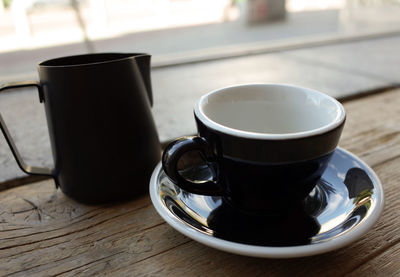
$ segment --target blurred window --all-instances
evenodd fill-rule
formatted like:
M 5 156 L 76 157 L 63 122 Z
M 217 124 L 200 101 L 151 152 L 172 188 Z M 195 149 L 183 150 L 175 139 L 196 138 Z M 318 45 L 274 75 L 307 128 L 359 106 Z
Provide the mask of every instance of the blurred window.
M 28 51 L 40 58 L 46 56 L 41 54 L 40 49 L 55 49 L 46 53 L 48 57 L 87 52 L 116 51 L 146 51 L 159 58 L 168 57 L 172 60 L 182 55 L 188 56 L 195 55 L 199 57 L 221 52 L 225 47 L 237 47 L 244 50 L 255 43 L 266 45 L 276 42 L 305 41 L 318 37 L 326 37 L 342 35 L 350 36 L 359 36 L 363 34 L 398 31 L 400 27 L 400 0 L 240 0 L 0 0 L 0 64 L 7 65 L 7 69 L 0 70 L 0 77 L 9 74 L 25 73 L 27 69 L 20 61 L 9 65 L 11 57 L 6 53 L 16 53 L 22 50 Z M 27 55 L 19 55 L 29 63 Z

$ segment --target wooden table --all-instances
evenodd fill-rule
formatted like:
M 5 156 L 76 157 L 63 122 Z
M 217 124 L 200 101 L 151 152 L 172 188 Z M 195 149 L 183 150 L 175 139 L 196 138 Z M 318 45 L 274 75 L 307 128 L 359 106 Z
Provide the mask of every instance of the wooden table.
M 171 228 L 155 211 L 148 195 L 129 202 L 115 205 L 89 206 L 79 204 L 63 195 L 60 190 L 56 190 L 53 181 L 43 181 L 0 191 L 0 276 L 92 275 L 131 276 L 244 276 L 342 276 L 399 276 L 400 269 L 400 90 L 392 90 L 343 101 L 349 117 L 339 145 L 364 159 L 374 169 L 381 180 L 386 194 L 386 207 L 381 217 L 370 232 L 348 247 L 321 255 L 294 259 L 266 259 L 246 257 L 222 252 L 208 247 L 191 240 Z

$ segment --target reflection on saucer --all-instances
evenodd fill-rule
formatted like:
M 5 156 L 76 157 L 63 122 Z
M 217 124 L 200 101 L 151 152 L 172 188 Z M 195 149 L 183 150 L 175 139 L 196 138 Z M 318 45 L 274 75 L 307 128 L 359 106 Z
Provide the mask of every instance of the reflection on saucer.
M 372 181 L 365 171 L 359 168 L 352 168 L 347 171 L 346 176 L 344 182 L 348 190 L 349 196 L 351 198 L 364 198 L 367 196 L 372 194 L 372 191 L 374 187 Z
M 305 213 L 302 203 L 299 203 L 280 216 L 272 216 L 252 215 L 246 214 L 236 210 L 228 204 L 223 204 L 212 212 L 208 218 L 208 227 L 214 231 L 214 236 L 231 241 L 253 245 L 270 246 L 284 246 L 303 245 L 309 243 L 311 237 L 318 233 L 320 226 L 313 216 Z
M 344 150 L 338 148 L 333 155 L 329 165 L 315 188 L 303 201 L 296 203 L 284 213 L 278 216 L 256 215 L 251 215 L 244 213 L 232 206 L 221 197 L 213 197 L 194 194 L 182 190 L 170 181 L 163 171 L 160 164 L 154 171 L 150 185 L 150 194 L 154 205 L 161 216 L 174 228 L 192 238 L 213 247 L 231 252 L 262 257 L 297 257 L 326 252 L 343 246 L 353 241 L 366 232 L 378 218 L 383 208 L 383 191 L 379 180 L 371 169 L 355 156 Z

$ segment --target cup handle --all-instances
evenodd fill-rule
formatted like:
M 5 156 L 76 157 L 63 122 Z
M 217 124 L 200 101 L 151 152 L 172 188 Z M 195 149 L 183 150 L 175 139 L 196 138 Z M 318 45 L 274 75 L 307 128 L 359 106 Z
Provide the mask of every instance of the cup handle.
M 212 181 L 208 180 L 189 180 L 183 177 L 178 171 L 177 164 L 181 157 L 187 152 L 197 150 L 205 156 L 207 164 L 213 164 L 212 159 L 213 155 L 211 153 L 210 148 L 207 142 L 204 138 L 196 136 L 188 136 L 179 138 L 169 144 L 165 149 L 162 156 L 162 166 L 164 171 L 171 181 L 181 188 L 191 193 L 213 196 L 222 196 L 222 189 L 218 182 L 217 173 L 212 169 L 213 175 Z
M 20 154 L 13 140 L 3 119 L 0 113 L 0 127 L 3 134 L 8 144 L 17 163 L 21 170 L 28 174 L 33 175 L 42 175 L 52 177 L 54 178 L 53 170 L 49 168 L 46 168 L 31 166 L 25 163 Z M 2 85 L 0 87 L 0 92 L 10 89 L 29 87 L 36 87 L 39 92 L 39 98 L 40 102 L 44 101 L 43 97 L 42 88 L 38 82 L 16 82 L 18 83 L 13 83 Z

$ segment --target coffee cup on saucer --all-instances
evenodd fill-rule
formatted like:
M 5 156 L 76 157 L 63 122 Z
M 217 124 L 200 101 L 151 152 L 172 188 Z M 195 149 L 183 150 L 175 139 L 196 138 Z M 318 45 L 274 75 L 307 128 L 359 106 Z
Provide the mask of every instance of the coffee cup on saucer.
M 312 191 L 325 169 L 338 143 L 345 121 L 346 115 L 343 106 L 335 99 L 323 93 L 310 89 L 291 85 L 271 84 L 248 84 L 228 87 L 213 91 L 200 98 L 193 110 L 199 135 L 179 138 L 169 144 L 164 151 L 162 158 L 163 169 L 172 182 L 185 191 L 201 195 L 222 196 L 223 200 L 234 208 L 249 214 L 279 214 L 305 198 Z M 184 156 L 187 161 L 188 153 L 199 153 L 203 162 L 198 164 L 193 157 L 183 169 L 180 162 Z

